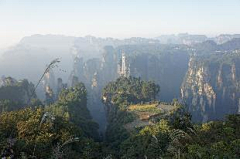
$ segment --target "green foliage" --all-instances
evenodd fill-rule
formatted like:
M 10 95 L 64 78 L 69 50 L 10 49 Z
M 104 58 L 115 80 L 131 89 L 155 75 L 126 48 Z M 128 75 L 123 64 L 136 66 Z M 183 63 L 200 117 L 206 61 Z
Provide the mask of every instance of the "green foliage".
M 71 144 L 66 144 L 61 150 L 64 156 L 68 158 L 95 158 L 100 155 L 98 154 L 99 148 L 99 145 L 84 137 L 82 130 L 73 124 L 66 120 L 60 117 L 56 116 L 54 119 L 42 121 L 45 113 L 43 109 L 32 110 L 28 108 L 29 109 L 23 109 L 19 111 L 5 112 L 0 115 L 0 151 L 5 151 L 10 148 L 13 150 L 15 158 L 21 158 L 20 156 L 24 154 L 27 158 L 50 158 L 55 155 L 53 150 L 58 144 L 62 144 L 71 138 L 75 136 L 80 140 Z M 12 139 L 11 147 L 8 141 L 7 140 Z M 70 157 L 66 154 L 76 154 Z M 93 152 L 91 154 L 88 152 Z
M 136 115 L 132 113 L 127 111 L 130 104 L 145 102 L 151 101 L 156 99 L 156 95 L 158 94 L 160 90 L 159 86 L 154 83 L 150 81 L 149 82 L 143 81 L 139 78 L 131 77 L 128 78 L 124 77 L 120 77 L 114 82 L 110 82 L 103 90 L 103 99 L 106 105 L 108 117 L 109 125 L 106 131 L 106 140 L 108 144 L 109 142 L 109 147 L 114 150 L 116 155 L 120 155 L 119 154 L 118 150 L 121 143 L 129 137 L 129 132 L 124 128 L 124 124 L 131 122 L 136 118 Z
M 160 88 L 158 85 L 151 81 L 145 82 L 147 81 L 143 81 L 139 78 L 131 77 L 128 78 L 124 77 L 120 77 L 114 82 L 110 82 L 103 90 L 103 97 L 111 98 L 109 100 L 114 103 L 114 104 L 119 105 L 124 103 L 125 104 L 145 102 L 151 101 L 156 99 L 156 97 L 160 90 Z
M 145 157 L 150 158 L 159 158 L 163 156 L 167 149 L 169 138 L 168 133 L 170 132 L 170 128 L 167 121 L 165 120 L 161 120 L 160 122 L 153 126 L 147 126 L 141 130 L 137 133 L 133 135 L 122 143 L 121 146 L 121 152 L 122 158 L 135 158 L 144 159 Z
M 20 109 L 19 103 L 20 99 L 17 96 L 21 91 L 30 86 L 26 81 L 13 86 L 10 84 L 0 88 L 1 97 L 0 104 L 1 111 L 0 118 L 0 154 L 13 153 L 15 158 L 55 158 L 88 159 L 103 158 L 108 156 L 108 158 L 138 159 L 153 158 L 182 158 L 190 159 L 194 158 L 198 159 L 205 158 L 240 158 L 240 115 L 228 115 L 225 121 L 213 121 L 201 124 L 193 124 L 191 121 L 191 116 L 177 100 L 173 100 L 171 108 L 166 104 L 159 105 L 159 102 L 152 102 L 159 91 L 159 86 L 151 82 L 146 82 L 134 77 L 126 78 L 122 77 L 113 82 L 109 83 L 103 90 L 103 99 L 106 105 L 109 123 L 105 136 L 105 141 L 102 145 L 93 140 L 98 139 L 97 124 L 93 122 L 87 107 L 87 92 L 85 86 L 81 83 L 77 84 L 75 87 L 63 90 L 60 94 L 57 102 L 43 108 L 42 104 L 39 100 L 33 99 L 30 105 L 36 108 Z M 153 118 L 158 120 L 149 120 L 149 124 L 143 125 L 132 130 L 125 128 L 125 125 L 135 123 L 139 118 L 139 113 L 146 113 L 153 114 Z M 15 94 L 11 97 L 5 99 L 4 91 Z M 164 116 L 158 117 L 154 116 L 159 113 Z M 10 110 L 21 109 L 16 112 Z
M 0 113 L 2 112 L 16 110 L 26 107 L 26 105 L 27 105 L 33 89 L 34 89 L 34 85 L 31 83 L 30 83 L 25 79 L 21 81 L 17 81 L 10 77 L 4 79 L 4 83 L 6 83 L 1 87 L 0 88 Z M 33 97 L 35 98 L 36 96 L 34 93 Z M 30 102 L 29 104 L 31 105 Z M 34 100 L 33 98 L 32 100 Z
M 124 121 L 119 119 L 124 118 L 124 116 L 130 117 L 129 116 L 127 110 L 128 109 L 130 104 L 136 104 L 142 102 L 147 102 L 151 101 L 155 99 L 160 90 L 159 86 L 150 81 L 149 82 L 143 81 L 139 78 L 131 77 L 128 78 L 124 77 L 120 77 L 114 82 L 110 82 L 103 90 L 103 99 L 105 103 L 108 108 L 108 118 L 109 122 L 112 122 L 116 120 L 119 121 Z M 131 122 L 133 118 L 129 118 L 129 122 Z M 126 119 L 125 122 L 123 123 L 126 123 Z
M 68 120 L 76 125 L 82 129 L 85 135 L 89 137 L 98 138 L 98 133 L 97 131 L 98 127 L 97 123 L 93 122 L 89 111 L 87 108 L 87 91 L 83 83 L 78 83 L 75 87 L 63 90 L 60 94 L 57 102 L 47 107 L 46 110 L 52 112 L 54 115 L 62 117 Z
M 123 158 L 163 158 L 187 158 L 191 159 L 194 158 L 198 159 L 205 158 L 236 158 L 236 159 L 240 157 L 240 137 L 239 133 L 240 123 L 239 124 L 240 115 L 228 115 L 226 121 L 211 122 L 199 125 L 185 124 L 181 124 L 182 126 L 177 126 L 174 124 L 178 123 L 179 124 L 184 122 L 189 123 L 189 120 L 182 120 L 179 123 L 179 118 L 186 118 L 184 113 L 181 117 L 177 115 L 174 123 L 172 118 L 167 120 L 162 119 L 162 120 L 154 125 L 147 126 L 134 133 L 127 139 L 121 143 L 120 150 L 120 156 Z
M 21 108 L 21 105 L 20 107 L 18 102 L 12 102 L 14 101 L 3 99 L 5 100 L 0 100 L 0 113 L 3 112 L 11 111 L 12 110 Z
M 228 115 L 226 119 L 226 121 L 213 121 L 200 125 L 200 127 L 196 127 L 195 130 L 195 134 L 193 137 L 195 144 L 190 144 L 187 146 L 187 150 L 183 153 L 184 155 L 189 157 L 190 158 L 239 158 L 240 156 L 239 150 L 240 148 L 239 143 L 240 145 L 240 136 L 239 132 L 240 128 L 240 115 Z
M 128 108 L 130 111 L 139 112 L 146 112 L 158 114 L 162 112 L 162 110 L 158 108 L 157 109 L 158 104 L 148 104 L 140 105 L 142 104 L 139 104 L 135 105 L 130 105 L 130 107 Z

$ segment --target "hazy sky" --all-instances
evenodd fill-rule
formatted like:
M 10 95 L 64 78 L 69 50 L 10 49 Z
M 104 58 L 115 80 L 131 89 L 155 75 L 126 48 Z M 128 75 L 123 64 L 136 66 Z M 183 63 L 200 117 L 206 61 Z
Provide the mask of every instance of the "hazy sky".
M 60 34 L 78 36 L 92 35 L 96 36 L 105 37 L 109 36 L 114 37 L 121 38 L 134 36 L 153 37 L 163 34 L 179 33 L 184 32 L 195 34 L 203 34 L 214 35 L 222 33 L 240 33 L 240 0 L 0 0 L 0 48 L 16 43 L 23 37 L 34 34 Z

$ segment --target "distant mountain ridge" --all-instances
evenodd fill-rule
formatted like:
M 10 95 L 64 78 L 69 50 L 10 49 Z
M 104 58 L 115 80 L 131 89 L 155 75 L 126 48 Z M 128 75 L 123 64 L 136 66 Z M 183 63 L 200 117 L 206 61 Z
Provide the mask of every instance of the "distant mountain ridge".
M 194 34 L 196 35 L 185 33 L 181 33 L 183 34 L 176 34 L 178 35 L 173 34 L 167 35 L 162 35 L 154 39 L 158 39 L 160 43 L 165 44 L 177 44 L 192 45 L 204 42 L 205 41 L 209 41 L 209 40 L 213 41 L 217 44 L 222 44 L 227 42 L 231 40 L 236 38 L 240 38 L 240 34 L 221 34 L 217 36 L 213 37 L 207 37 L 206 35 L 202 35 Z

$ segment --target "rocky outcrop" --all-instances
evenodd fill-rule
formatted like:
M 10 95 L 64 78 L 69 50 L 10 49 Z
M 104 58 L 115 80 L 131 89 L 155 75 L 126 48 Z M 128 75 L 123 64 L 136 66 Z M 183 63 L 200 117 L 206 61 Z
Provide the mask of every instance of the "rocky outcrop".
M 92 115 L 95 120 L 102 123 L 106 122 L 106 119 L 106 118 L 102 116 L 106 116 L 104 106 L 101 101 L 102 90 L 109 82 L 117 79 L 118 77 L 123 76 L 127 77 L 130 76 L 136 77 L 140 77 L 144 80 L 151 80 L 160 85 L 161 89 L 160 96 L 156 98 L 166 101 L 170 101 L 174 98 L 178 98 L 180 93 L 180 88 L 184 77 L 187 71 L 189 56 L 188 52 L 185 47 L 167 47 L 164 45 L 127 45 L 122 47 L 113 48 L 112 46 L 108 46 L 104 48 L 103 54 L 101 59 L 96 58 L 90 59 L 85 61 L 82 57 L 76 57 L 70 79 L 70 81 L 76 76 L 79 80 L 85 84 L 88 91 L 88 107 Z M 102 129 L 106 128 L 106 123 L 104 125 Z M 153 52 L 155 53 L 148 53 Z
M 6 77 L 2 76 L 0 80 L 0 87 L 5 86 L 11 86 L 16 85 L 17 81 L 17 80 L 11 77 Z
M 65 82 L 64 84 L 62 78 L 58 78 L 57 83 L 57 90 L 56 95 L 58 96 L 62 90 L 67 88 L 67 84 Z
M 161 90 L 158 99 L 164 101 L 170 102 L 174 98 L 178 98 L 180 94 L 180 88 L 184 77 L 187 71 L 188 67 L 189 56 L 187 48 L 179 46 L 153 45 L 150 46 L 143 45 L 139 46 L 128 46 L 119 48 L 119 50 L 124 50 L 126 55 L 127 61 L 129 62 L 128 66 L 130 71 L 130 76 L 139 77 L 144 80 L 150 81 L 151 80 L 160 85 Z
M 240 64 L 240 52 L 230 52 L 210 55 L 205 57 L 201 56 L 200 57 L 196 56 L 190 58 L 188 71 L 185 78 L 181 88 L 181 94 L 182 98 L 187 104 L 189 110 L 192 114 L 195 121 L 205 121 L 210 120 L 219 119 L 223 118 L 225 114 L 239 113 L 240 111 L 239 101 L 240 101 Z

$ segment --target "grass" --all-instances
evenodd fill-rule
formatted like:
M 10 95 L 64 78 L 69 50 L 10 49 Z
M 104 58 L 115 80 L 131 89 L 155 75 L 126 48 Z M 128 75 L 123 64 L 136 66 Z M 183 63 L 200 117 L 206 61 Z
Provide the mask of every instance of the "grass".
M 151 119 L 152 118 L 154 118 L 158 116 L 164 115 L 164 114 L 169 112 L 175 108 L 175 106 L 165 103 L 153 103 L 151 104 L 148 103 L 144 104 L 140 104 L 130 105 L 127 110 L 131 113 L 137 115 L 137 118 L 132 122 L 126 124 L 125 127 L 129 132 L 135 128 L 150 125 L 154 124 Z
M 142 120 L 148 120 L 151 116 L 156 115 L 162 113 L 162 110 L 158 108 L 158 104 L 147 104 L 139 105 L 141 104 L 137 104 L 135 105 L 130 105 L 128 109 L 131 112 L 138 115 L 139 119 Z
M 156 114 L 161 113 L 161 108 L 160 110 L 157 106 L 159 105 L 157 104 L 146 104 L 142 105 L 138 104 L 137 105 L 133 105 L 129 106 L 128 110 L 129 109 L 131 111 L 139 112 L 143 112 L 156 113 Z

